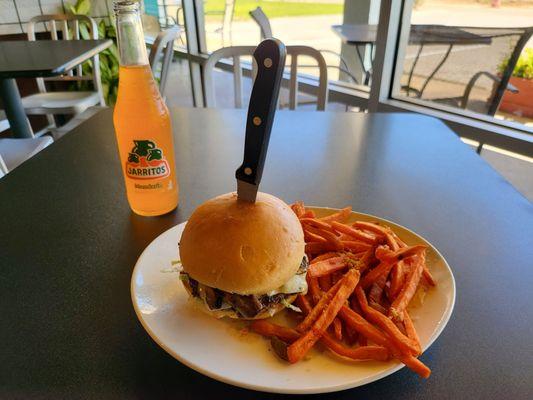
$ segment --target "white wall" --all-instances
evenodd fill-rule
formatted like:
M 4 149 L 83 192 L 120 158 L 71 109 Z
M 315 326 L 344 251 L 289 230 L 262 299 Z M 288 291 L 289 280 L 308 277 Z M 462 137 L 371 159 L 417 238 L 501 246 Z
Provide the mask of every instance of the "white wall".
M 64 9 L 63 5 L 70 2 L 75 4 L 75 0 L 0 0 L 0 35 L 21 33 L 25 33 L 27 22 L 34 16 L 44 14 L 64 13 Z M 91 16 L 95 17 L 98 20 L 108 15 L 108 10 L 112 13 L 112 0 L 92 0 Z

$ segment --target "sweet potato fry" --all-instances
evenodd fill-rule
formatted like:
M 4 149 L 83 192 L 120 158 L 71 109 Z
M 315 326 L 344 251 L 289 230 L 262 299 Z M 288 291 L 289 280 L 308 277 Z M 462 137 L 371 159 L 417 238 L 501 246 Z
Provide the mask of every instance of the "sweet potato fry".
M 377 243 L 377 237 L 366 233 L 344 224 L 334 221 L 331 222 L 331 227 L 335 230 L 339 232 L 347 235 L 357 240 L 368 244 L 373 245 Z
M 311 264 L 331 258 L 336 257 L 339 255 L 337 252 L 329 252 L 320 255 L 314 258 L 311 262 Z
M 347 347 L 341 343 L 338 342 L 326 332 L 321 338 L 321 342 L 327 346 L 331 351 L 341 356 L 360 361 L 367 360 L 387 361 L 389 357 L 389 351 L 385 347 L 379 346 L 368 346 L 353 348 Z
M 390 276 L 391 277 L 390 282 L 390 288 L 389 292 L 391 296 L 389 297 L 392 302 L 396 298 L 401 289 L 403 285 L 405 272 L 404 261 L 400 261 L 394 265 L 391 271 Z
M 400 331 L 403 334 L 408 337 L 406 332 L 405 327 L 402 321 L 393 321 L 396 326 Z M 369 305 L 371 305 L 370 302 Z
M 283 326 L 272 323 L 263 319 L 254 320 L 250 325 L 251 330 L 263 336 L 268 337 L 277 337 L 282 340 L 286 342 L 291 343 L 298 339 L 300 335 L 296 330 Z
M 312 210 L 307 210 L 299 217 L 302 218 L 315 218 L 316 216 L 314 211 Z
M 394 251 L 398 249 L 399 248 L 393 236 L 390 231 L 387 231 L 385 234 L 385 243 Z
M 306 296 L 307 295 L 300 295 L 302 294 L 298 295 L 295 301 L 296 305 L 301 309 L 303 316 L 307 315 L 311 312 L 312 308 L 312 307 L 309 301 Z
M 350 269 L 345 275 L 343 279 L 339 281 L 340 284 L 338 289 L 329 303 L 323 310 L 310 329 L 305 332 L 301 337 L 290 345 L 287 350 L 288 359 L 290 363 L 295 363 L 302 359 L 307 353 L 326 331 L 328 327 L 334 320 L 340 309 L 356 287 L 358 281 L 360 276 L 359 272 L 354 269 Z M 335 288 L 334 286 L 331 290 Z
M 419 353 L 423 352 L 422 351 L 419 337 L 417 333 L 413 323 L 407 311 L 405 309 L 404 314 L 403 321 L 407 336 L 416 344 Z
M 358 340 L 359 336 L 358 332 L 356 331 L 345 323 L 343 323 L 343 337 L 348 345 L 352 346 L 356 344 Z M 341 317 L 336 317 L 339 318 Z
M 423 269 L 423 277 L 427 283 L 431 286 L 436 286 L 436 282 L 433 277 L 426 264 L 424 262 Z
M 320 340 L 325 346 L 338 355 L 359 361 L 370 360 L 386 361 L 389 357 L 389 352 L 386 348 L 379 346 L 372 346 L 353 348 L 346 347 L 334 339 L 328 334 L 324 333 Z M 265 337 L 276 337 L 287 343 L 291 343 L 297 340 L 301 336 L 296 330 L 272 323 L 265 320 L 255 320 L 250 325 L 251 330 Z
M 352 211 L 352 207 L 348 206 L 335 213 L 329 215 L 324 217 L 320 218 L 321 221 L 328 223 L 330 223 L 334 221 L 338 222 L 342 222 L 346 220 L 350 215 Z
M 326 252 L 334 251 L 336 249 L 333 249 L 331 245 L 327 242 L 307 242 L 305 246 L 305 252 L 309 255 L 320 254 Z
M 412 355 L 403 355 L 391 342 L 389 337 L 376 328 L 357 313 L 344 305 L 340 310 L 339 315 L 345 322 L 347 324 L 355 329 L 360 333 L 359 342 L 362 346 L 366 345 L 366 340 L 367 338 L 373 342 L 386 348 L 393 353 L 394 357 L 399 359 L 403 363 L 412 370 L 424 378 L 428 378 L 431 372 L 430 369 Z
M 352 310 L 361 315 L 362 315 L 362 311 L 359 305 L 359 303 L 355 294 L 352 294 L 349 301 L 349 306 Z
M 323 237 L 314 233 L 304 229 L 304 239 L 306 243 L 316 242 L 319 243 L 327 243 L 327 240 Z
M 378 225 L 378 224 L 362 222 L 359 221 L 354 224 L 354 226 L 357 225 L 361 228 L 365 228 L 375 233 L 383 236 L 385 240 L 385 243 L 389 246 L 392 251 L 396 251 L 401 247 L 406 247 L 402 246 L 398 243 L 397 237 L 394 233 L 390 227 Z
M 367 338 L 371 341 L 378 345 L 385 346 L 390 346 L 387 336 L 383 333 L 377 328 L 360 315 L 347 306 L 342 306 L 339 312 L 340 318 L 349 326 L 355 330 L 361 335 Z
M 386 333 L 397 348 L 405 355 L 418 355 L 417 346 L 397 328 L 393 321 L 386 316 L 370 307 L 367 302 L 366 297 L 361 286 L 358 286 L 355 291 L 357 298 L 365 316 L 379 327 Z
M 345 257 L 341 256 L 340 257 L 330 258 L 326 260 L 321 261 L 310 264 L 308 271 L 308 276 L 311 278 L 319 277 L 331 274 L 332 272 L 340 270 L 346 268 L 348 264 L 345 262 Z
M 331 276 L 332 276 L 332 283 L 335 284 L 341 279 L 343 278 L 343 273 L 339 271 L 334 271 L 336 272 L 333 272 Z
M 369 302 L 372 302 L 380 304 L 384 289 L 387 280 L 387 276 L 386 275 L 382 275 L 377 279 L 376 280 L 372 285 L 368 295 Z
M 399 261 L 398 263 L 393 266 L 391 271 L 390 278 L 390 288 L 388 292 L 389 297 L 391 300 L 395 298 L 399 292 L 403 283 L 404 278 L 404 274 L 403 261 Z M 387 242 L 389 246 L 392 251 L 396 251 L 402 247 L 407 247 L 404 243 L 400 244 L 399 239 L 392 231 L 391 234 L 387 238 Z
M 357 241 L 348 241 L 342 240 L 344 241 L 340 241 L 341 245 L 344 250 L 348 250 L 354 252 L 360 252 L 368 250 L 371 246 L 363 242 Z
M 362 221 L 357 221 L 351 225 L 353 226 L 353 227 L 372 232 L 379 235 L 380 236 L 384 237 L 388 234 L 390 234 L 390 228 L 382 226 L 378 224 L 370 222 Z
M 381 261 L 385 261 L 395 263 L 399 261 L 417 254 L 419 254 L 425 250 L 428 247 L 424 245 L 415 245 L 406 247 L 393 251 L 384 246 L 379 246 L 375 252 L 375 256 Z
M 391 262 L 382 261 L 380 264 L 371 270 L 365 275 L 360 284 L 361 287 L 366 290 L 369 287 L 380 278 L 383 276 L 386 278 L 390 270 L 394 264 Z
M 308 287 L 308 291 L 311 297 L 313 304 L 317 304 L 320 300 L 322 296 L 322 292 L 321 292 L 317 278 L 312 278 L 308 276 L 307 279 Z
M 312 299 L 315 304 L 314 308 L 311 311 L 304 319 L 296 328 L 297 331 L 302 332 L 308 330 L 324 310 L 327 306 L 327 305 L 335 295 L 342 283 L 342 281 L 340 281 L 336 284 L 327 292 L 323 294 L 317 284 L 315 286 L 314 282 L 318 282 L 316 278 L 311 278 L 309 281 L 310 284 L 309 287 L 311 294 Z M 313 288 L 311 288 L 311 281 L 312 283 Z
M 306 226 L 303 232 L 308 232 L 322 237 L 331 245 L 334 250 L 342 250 L 343 248 L 342 243 L 336 234 L 330 231 L 321 228 L 317 228 L 312 226 Z
M 392 318 L 401 320 L 403 318 L 404 312 L 416 291 L 422 275 L 425 258 L 424 254 L 420 254 L 418 258 L 417 262 L 411 270 L 402 289 L 391 305 L 389 312 L 389 314 Z
M 291 208 L 298 218 L 302 218 L 301 217 L 305 212 L 305 207 L 303 202 L 299 201 L 291 205 Z
M 399 246 L 400 247 L 407 247 L 406 243 L 399 238 L 393 230 L 391 233 L 395 240 Z
M 379 303 L 370 301 L 372 302 L 369 302 L 369 306 L 373 308 L 375 310 L 385 315 L 387 314 L 387 309 Z
M 339 235 L 339 239 L 342 241 L 350 241 L 354 239 L 353 237 L 346 235 L 342 233 L 337 232 Z
M 370 248 L 358 259 L 352 262 L 352 267 L 358 269 L 362 275 L 368 268 L 369 268 L 370 264 L 373 259 L 373 248 Z
M 402 247 L 407 247 L 405 246 L 400 246 L 398 242 L 395 237 L 394 233 L 391 230 L 386 237 L 387 240 L 386 241 L 388 245 L 392 251 L 396 251 Z
M 295 303 L 302 311 L 303 319 L 295 329 L 288 328 L 267 322 L 254 322 L 251 329 L 270 338 L 272 345 L 278 355 L 292 363 L 301 359 L 317 341 L 339 356 L 356 360 L 384 360 L 390 357 L 397 359 L 421 376 L 427 378 L 432 371 L 415 357 L 422 352 L 420 340 L 406 309 L 420 282 L 432 286 L 436 283 L 425 263 L 425 245 L 407 246 L 390 227 L 373 222 L 361 221 L 345 223 L 351 213 L 351 206 L 320 219 L 300 201 L 291 206 L 301 222 L 305 237 L 307 254 L 311 262 L 307 274 L 308 294 L 297 296 Z M 345 344 L 353 345 L 359 343 L 359 347 L 349 347 Z M 368 298 L 364 289 L 369 289 Z
M 329 230 L 330 232 L 335 233 L 335 231 L 331 226 L 330 224 L 319 219 L 315 218 L 301 218 L 300 221 L 304 227 L 309 226 L 325 230 Z
M 340 341 L 342 340 L 342 325 L 341 320 L 336 317 L 333 321 L 332 325 L 335 338 Z
M 413 371 L 423 378 L 428 379 L 432 371 L 423 363 L 415 357 L 411 355 L 393 355 L 396 357 L 404 364 Z
M 320 289 L 324 292 L 327 292 L 333 285 L 332 280 L 332 276 L 330 275 L 326 275 L 318 277 L 318 281 Z

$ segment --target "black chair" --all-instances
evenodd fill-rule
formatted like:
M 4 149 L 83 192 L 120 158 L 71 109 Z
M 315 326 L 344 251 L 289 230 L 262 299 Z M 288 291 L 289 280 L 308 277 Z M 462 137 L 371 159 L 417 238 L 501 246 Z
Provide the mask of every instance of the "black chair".
M 483 28 L 465 28 L 465 30 L 471 29 L 478 30 L 477 34 L 484 35 L 488 35 L 492 38 L 493 42 L 499 40 L 499 38 L 517 38 L 516 44 L 509 57 L 504 59 L 499 65 L 501 69 L 499 76 L 489 71 L 481 71 L 474 74 L 466 86 L 464 94 L 459 103 L 463 109 L 468 109 L 470 95 L 474 87 L 479 79 L 484 76 L 496 83 L 493 90 L 491 99 L 487 103 L 486 114 L 493 116 L 497 111 L 502 100 L 505 90 L 508 90 L 514 93 L 518 93 L 518 89 L 509 83 L 511 76 L 519 58 L 525 46 L 533 34 L 533 27 L 522 29 L 516 29 L 511 33 L 503 29 L 498 32 L 493 29 L 484 31 Z
M 260 39 L 262 40 L 273 37 L 271 25 L 269 19 L 260 6 L 258 6 L 253 10 L 249 12 L 249 14 L 255 22 L 256 22 L 260 29 Z M 340 54 L 330 50 L 320 50 L 319 48 L 318 52 L 324 53 L 331 54 L 339 58 L 340 65 L 327 65 L 328 68 L 334 68 L 339 70 L 348 76 L 353 82 L 357 84 L 358 82 L 354 75 L 350 72 L 347 64 Z M 300 68 L 316 68 L 316 65 L 299 65 Z
M 496 113 L 506 90 L 517 93 L 518 89 L 509 83 L 510 78 L 520 55 L 524 47 L 533 34 L 533 27 L 523 28 L 492 28 L 470 27 L 456 27 L 462 30 L 491 40 L 489 44 L 469 45 L 462 48 L 455 47 L 430 84 L 421 91 L 414 88 L 409 89 L 418 98 L 492 116 Z M 440 57 L 439 50 L 445 51 L 447 45 L 439 45 L 427 46 L 428 54 L 418 59 L 415 74 L 422 80 L 431 74 Z M 406 59 L 404 67 L 404 80 L 408 74 L 410 61 Z M 415 45 L 409 45 L 408 52 L 415 53 Z

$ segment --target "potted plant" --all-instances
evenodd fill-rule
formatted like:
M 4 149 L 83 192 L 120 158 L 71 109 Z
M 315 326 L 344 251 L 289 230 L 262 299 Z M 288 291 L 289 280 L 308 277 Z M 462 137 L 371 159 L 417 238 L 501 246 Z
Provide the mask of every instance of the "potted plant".
M 119 67 L 118 50 L 116 44 L 116 32 L 113 24 L 107 24 L 103 18 L 98 24 L 98 37 L 101 39 L 109 39 L 113 40 L 112 46 L 99 53 L 101 81 L 102 85 L 103 95 L 107 105 L 115 105 L 118 89 L 118 79 Z M 65 6 L 69 12 L 73 14 L 90 15 L 91 4 L 91 0 L 77 0 L 75 4 L 65 3 Z M 91 86 L 91 82 L 81 82 L 73 85 L 72 90 L 88 90 Z M 80 30 L 81 39 L 90 39 L 88 27 L 81 23 Z M 92 65 L 90 61 L 83 64 L 83 74 L 92 74 Z
M 513 85 L 518 89 L 518 93 L 512 93 L 506 89 L 499 108 L 500 111 L 511 113 L 518 116 L 533 118 L 533 48 L 527 48 L 520 56 L 514 69 L 511 77 L 509 83 Z M 502 73 L 507 64 L 506 60 L 499 69 Z

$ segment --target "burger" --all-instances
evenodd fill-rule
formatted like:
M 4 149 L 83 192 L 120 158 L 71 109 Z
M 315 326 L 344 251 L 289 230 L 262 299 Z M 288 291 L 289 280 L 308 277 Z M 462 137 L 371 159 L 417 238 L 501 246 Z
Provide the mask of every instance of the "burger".
M 298 294 L 307 292 L 306 274 L 308 262 L 305 252 L 304 234 L 298 218 L 287 204 L 275 196 L 259 192 L 255 203 L 239 200 L 236 193 L 230 193 L 219 196 L 205 202 L 194 211 L 184 230 L 179 244 L 180 256 L 183 269 L 180 273 L 180 278 L 191 297 L 200 302 L 203 309 L 217 318 L 226 317 L 245 319 L 267 318 L 286 307 L 295 308 L 292 304 Z

